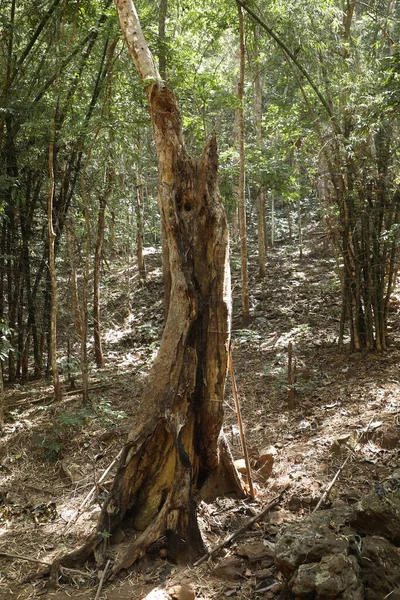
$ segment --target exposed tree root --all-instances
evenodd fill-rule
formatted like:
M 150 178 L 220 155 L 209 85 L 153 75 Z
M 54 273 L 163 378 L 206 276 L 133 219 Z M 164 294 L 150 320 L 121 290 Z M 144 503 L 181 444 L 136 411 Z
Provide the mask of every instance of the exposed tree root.
M 188 493 L 187 486 L 191 486 L 189 468 L 185 470 L 173 454 L 177 452 L 176 447 L 167 440 L 165 422 L 158 424 L 152 436 L 145 438 L 145 442 L 138 447 L 130 442 L 125 446 L 118 474 L 108 499 L 103 507 L 97 527 L 88 538 L 84 545 L 70 553 L 56 559 L 50 567 L 50 580 L 53 585 L 66 574 L 63 569 L 73 569 L 91 561 L 100 569 L 110 558 L 114 565 L 108 571 L 106 579 L 112 579 L 123 569 L 127 569 L 154 548 L 175 563 L 191 563 L 207 552 L 198 527 L 196 515 L 197 503 Z M 209 502 L 219 495 L 231 494 L 241 498 L 245 497 L 224 436 L 220 436 L 219 444 L 219 458 L 218 467 L 207 480 L 206 484 L 195 496 L 198 502 L 203 499 Z M 167 475 L 172 462 L 175 466 L 173 482 L 164 499 L 162 485 L 169 483 Z M 164 453 L 159 453 L 159 461 L 154 461 L 153 446 L 163 442 Z M 113 545 L 114 533 L 121 534 L 121 528 L 125 536 L 123 544 Z M 146 503 L 142 503 L 140 495 L 146 489 Z M 146 461 L 153 458 L 152 465 Z

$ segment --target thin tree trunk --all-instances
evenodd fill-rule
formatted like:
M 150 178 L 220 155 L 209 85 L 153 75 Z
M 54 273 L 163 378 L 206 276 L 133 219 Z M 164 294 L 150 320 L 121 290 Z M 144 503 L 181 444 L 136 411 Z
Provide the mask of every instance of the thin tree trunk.
M 239 221 L 240 235 L 241 257 L 241 284 L 242 322 L 245 327 L 250 324 L 249 298 L 248 277 L 247 244 L 246 217 L 245 180 L 245 155 L 244 132 L 244 92 L 245 58 L 244 27 L 242 8 L 238 5 L 239 29 L 240 65 L 240 70 L 238 86 L 238 97 L 239 105 L 238 109 L 239 129 L 239 182 L 238 186 L 239 200 Z
M 105 364 L 102 347 L 101 336 L 100 305 L 100 282 L 101 262 L 105 228 L 105 214 L 108 201 L 111 195 L 114 182 L 114 167 L 108 164 L 106 178 L 107 180 L 106 189 L 99 199 L 99 208 L 97 224 L 97 231 L 94 256 L 93 279 L 93 312 L 94 322 L 93 326 L 94 340 L 94 349 L 96 366 L 101 369 Z
M 115 159 L 113 150 L 114 134 L 113 129 L 110 127 L 109 138 L 109 155 L 106 164 L 106 188 L 100 196 L 94 257 L 93 274 L 93 327 L 95 360 L 97 368 L 103 368 L 105 363 L 102 346 L 101 333 L 100 304 L 100 280 L 102 253 L 104 240 L 105 224 L 105 214 L 113 189 L 115 177 L 115 169 L 114 165 Z M 111 105 L 112 101 L 111 97 L 113 84 L 112 62 L 117 40 L 114 40 L 112 43 L 106 46 L 107 56 L 106 70 L 108 75 L 107 100 L 106 98 L 108 117 L 111 123 L 112 112 Z
M 233 200 L 231 226 L 231 234 L 232 240 L 236 243 L 239 239 L 239 179 L 234 173 L 233 177 L 232 188 L 232 198 Z M 239 171 L 239 136 L 240 138 L 239 129 L 239 111 L 237 108 L 234 113 L 233 130 L 233 144 L 235 167 L 237 166 Z M 233 93 L 237 93 L 237 85 Z
M 302 222 L 301 205 L 300 198 L 298 198 L 297 201 L 297 215 L 298 235 L 299 257 L 301 260 L 303 257 L 303 233 Z
M 259 27 L 255 26 L 255 69 L 254 92 L 254 111 L 255 119 L 256 139 L 257 147 L 261 156 L 263 148 L 262 125 L 262 82 L 261 71 L 259 61 L 259 38 L 260 34 Z M 266 269 L 265 224 L 265 191 L 264 184 L 262 181 L 257 196 L 257 220 L 258 252 L 259 277 L 263 279 L 266 275 Z
M 83 202 L 83 209 L 85 225 L 85 243 L 84 262 L 83 277 L 81 293 L 81 302 L 82 314 L 81 318 L 82 326 L 82 332 L 80 348 L 80 355 L 82 382 L 82 401 L 83 405 L 89 404 L 89 380 L 88 357 L 87 347 L 88 327 L 88 288 L 90 272 L 90 251 L 91 231 L 89 214 L 87 202 L 87 196 L 85 182 L 85 176 L 86 164 L 81 176 L 81 191 Z
M 271 246 L 273 247 L 275 243 L 275 194 L 273 190 L 271 190 L 271 233 L 270 231 L 271 239 Z
M 81 340 L 82 332 L 82 315 L 79 300 L 75 254 L 75 243 L 73 225 L 72 219 L 68 219 L 66 222 L 66 238 L 70 269 L 69 276 L 69 283 L 71 299 L 71 303 L 74 317 L 74 327 L 77 339 Z
M 135 207 L 136 221 L 137 232 L 136 245 L 136 252 L 139 275 L 140 281 L 142 285 L 146 282 L 146 268 L 144 259 L 143 244 L 144 238 L 143 215 L 143 184 L 139 174 L 137 174 L 136 197 Z
M 106 194 L 100 196 L 97 228 L 97 232 L 94 257 L 93 280 L 93 327 L 95 360 L 97 368 L 103 368 L 105 364 L 102 347 L 101 337 L 100 316 L 100 281 L 101 259 L 104 236 L 105 222 L 105 213 L 107 201 Z
M 53 205 L 55 181 L 54 176 L 54 152 L 55 130 L 55 119 L 57 107 L 57 103 L 55 103 L 51 119 L 51 123 L 49 149 L 49 157 L 48 161 L 49 167 L 49 181 L 48 204 L 47 210 L 48 216 L 49 259 L 49 269 L 51 285 L 51 321 L 50 344 L 50 360 L 53 380 L 54 394 L 56 400 L 61 401 L 62 395 L 57 362 L 57 312 L 58 308 L 56 271 L 55 258 L 55 234 L 53 224 Z
M 158 35 L 158 45 L 159 49 L 158 53 L 159 65 L 159 71 L 161 79 L 165 81 L 166 80 L 167 60 L 166 33 L 166 19 L 168 8 L 168 0 L 160 0 L 159 7 Z
M 168 0 L 160 0 L 159 9 L 158 34 L 159 49 L 158 53 L 159 69 L 160 78 L 165 81 L 166 80 L 167 60 L 166 33 L 166 19 L 168 7 Z M 164 291 L 164 313 L 166 318 L 167 316 L 169 308 L 172 282 L 171 281 L 171 274 L 169 268 L 170 260 L 166 232 L 162 228 L 161 232 L 162 256 L 163 277 Z M 161 228 L 164 226 L 162 222 Z
M 3 378 L 2 361 L 0 361 L 0 432 L 3 431 L 4 427 L 5 405 L 5 400 L 4 383 Z

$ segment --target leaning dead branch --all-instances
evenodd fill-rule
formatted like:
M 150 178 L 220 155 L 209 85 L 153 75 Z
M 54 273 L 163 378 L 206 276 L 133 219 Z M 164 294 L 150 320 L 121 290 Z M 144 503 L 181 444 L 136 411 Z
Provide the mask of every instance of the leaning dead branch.
M 96 595 L 94 600 L 98 600 L 99 597 L 105 580 L 106 573 L 110 564 L 111 560 L 109 559 L 106 564 L 102 573 L 97 590 Z
M 119 459 L 122 453 L 122 449 L 101 476 L 98 481 L 91 489 L 78 508 L 74 513 L 66 524 L 64 530 L 64 535 L 71 526 L 79 517 L 84 507 L 90 502 L 94 495 L 99 484 L 103 482 L 113 467 Z
M 232 351 L 233 350 L 229 349 L 228 356 L 228 361 L 233 393 L 235 404 L 237 416 L 239 431 L 241 442 L 245 463 L 248 482 L 249 489 L 249 493 L 250 497 L 254 500 L 255 496 L 253 483 L 252 478 L 249 458 L 241 413 L 241 410 L 238 393 L 235 375 L 232 357 Z

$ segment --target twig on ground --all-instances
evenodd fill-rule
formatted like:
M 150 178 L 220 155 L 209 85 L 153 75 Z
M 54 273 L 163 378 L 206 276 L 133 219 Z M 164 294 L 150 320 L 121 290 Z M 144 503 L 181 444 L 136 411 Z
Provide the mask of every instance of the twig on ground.
M 4 557 L 16 559 L 34 563 L 41 564 L 48 566 L 51 564 L 47 562 L 42 560 L 31 557 L 16 554 L 12 553 L 8 553 L 1 551 L 0 552 L 0 556 L 4 556 Z
M 28 404 L 37 404 L 49 400 L 54 401 L 54 393 L 50 393 L 33 399 L 30 397 L 10 404 L 6 402 L 6 410 L 8 411 L 11 409 Z M 89 384 L 90 390 L 99 389 L 112 386 L 111 382 L 101 382 L 99 383 Z M 82 388 L 78 388 L 73 390 L 63 391 L 63 396 L 71 396 L 78 395 L 82 393 Z
M 338 470 L 333 478 L 323 493 L 312 513 L 314 513 L 319 509 L 322 504 L 328 497 L 340 474 L 341 474 L 350 458 L 351 454 L 349 454 L 345 460 Z M 357 436 L 356 446 L 368 432 L 370 426 L 373 421 L 373 417 L 369 422 L 367 426 L 364 430 L 360 430 Z
M 217 552 L 226 546 L 240 535 L 247 530 L 256 522 L 266 515 L 279 501 L 282 495 L 291 484 L 286 484 L 288 485 L 284 486 L 277 496 L 274 497 L 261 512 L 257 514 L 253 517 L 244 525 L 238 529 L 229 536 L 221 543 L 215 547 L 198 560 L 193 564 L 194 567 L 198 566 L 204 562 L 210 557 Z
M 329 495 L 331 491 L 339 476 L 343 470 L 349 460 L 351 455 L 349 454 L 341 466 L 338 470 L 328 486 L 323 493 L 313 511 L 311 512 L 315 513 L 319 508 L 324 501 Z
M 106 564 L 101 577 L 98 587 L 96 595 L 94 600 L 98 600 L 99 597 L 104 583 L 105 577 L 107 571 L 111 561 L 109 559 Z
M 100 483 L 102 483 L 112 468 L 119 459 L 122 453 L 122 449 L 101 476 L 98 481 L 91 489 L 78 508 L 74 513 L 66 524 L 64 528 L 64 535 L 71 525 L 76 521 L 84 507 L 88 504 L 94 495 L 97 488 Z
M 81 577 L 89 578 L 93 578 L 93 572 L 86 571 L 82 571 L 77 569 L 66 567 L 60 565 L 60 571 L 63 576 L 68 575 L 68 577 L 72 576 L 73 574 L 83 576 Z

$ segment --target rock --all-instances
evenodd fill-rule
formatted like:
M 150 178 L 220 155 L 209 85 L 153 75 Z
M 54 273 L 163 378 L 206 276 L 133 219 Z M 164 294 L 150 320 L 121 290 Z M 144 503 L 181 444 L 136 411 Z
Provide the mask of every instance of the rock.
M 277 525 L 285 522 L 290 521 L 294 518 L 294 515 L 289 511 L 287 511 L 283 509 L 278 509 L 280 510 L 271 511 L 269 514 L 269 518 L 268 522 L 271 524 Z
M 101 510 L 99 507 L 95 507 L 90 513 L 87 517 L 87 519 L 92 521 L 97 522 L 99 519 L 99 515 L 100 517 Z
M 244 459 L 238 459 L 234 461 L 235 466 L 238 472 L 242 474 L 246 474 L 247 473 L 246 464 Z
M 312 379 L 312 375 L 310 371 L 307 367 L 297 369 L 296 374 L 296 380 L 301 383 L 302 382 L 307 382 L 311 380 Z
M 143 598 L 143 600 L 171 600 L 169 595 L 168 594 L 165 590 L 157 589 L 153 589 L 150 593 Z
M 195 600 L 195 592 L 193 588 L 190 584 L 182 584 L 180 585 L 176 585 L 168 589 L 168 593 L 170 597 L 174 600 Z
M 363 574 L 363 578 L 366 589 L 366 600 L 373 600 L 387 597 L 394 600 L 400 600 L 400 558 L 398 549 L 386 539 L 380 537 L 368 536 L 363 539 L 360 562 Z
M 257 460 L 257 467 L 258 471 L 262 476 L 263 478 L 267 479 L 272 474 L 273 466 L 275 461 L 275 457 L 277 453 L 276 447 L 270 446 L 272 447 L 267 447 L 261 450 L 259 456 Z
M 306 398 L 307 399 L 302 400 L 301 405 L 306 409 L 310 409 L 314 408 L 314 402 Z
M 339 499 L 335 499 L 332 503 L 332 507 L 335 508 L 341 508 L 346 506 L 346 502 L 344 500 L 337 498 Z
M 288 525 L 277 535 L 275 563 L 277 567 L 289 580 L 288 586 L 296 599 L 331 600 L 381 600 L 386 597 L 395 600 L 400 600 L 400 552 L 399 548 L 400 532 L 400 478 L 392 474 L 391 478 L 384 481 L 372 492 L 361 499 L 354 509 L 346 505 L 318 512 L 298 523 Z
M 238 579 L 242 577 L 243 566 L 242 562 L 239 558 L 235 557 L 228 557 L 228 558 L 221 560 L 219 564 L 211 572 L 214 577 L 228 581 L 233 581 Z
M 399 446 L 400 440 L 400 430 L 394 427 L 390 427 L 385 431 L 381 433 L 380 442 L 380 446 L 385 449 L 393 449 Z
M 223 591 L 223 597 L 229 598 L 233 596 L 236 596 L 238 592 L 238 589 L 236 588 L 229 588 Z
M 254 573 L 255 578 L 259 581 L 263 580 L 267 578 L 272 577 L 273 572 L 272 569 L 265 568 L 265 569 L 256 570 Z
M 252 563 L 260 561 L 267 557 L 274 557 L 274 549 L 267 546 L 261 541 L 256 541 L 241 545 L 236 548 L 236 555 L 247 558 Z
M 364 590 L 359 578 L 359 567 L 355 557 L 340 553 L 338 554 L 324 556 L 319 563 L 301 564 L 288 584 L 296 598 L 316 598 L 316 600 L 333 600 L 339 598 L 342 600 L 364 600 Z
M 300 509 L 302 505 L 302 500 L 299 496 L 295 495 L 292 495 L 290 499 L 288 505 L 290 510 L 292 511 L 296 511 Z
M 400 488 L 388 492 L 384 484 L 376 487 L 374 491 L 363 497 L 357 504 L 355 513 L 348 523 L 360 533 L 385 537 L 396 545 L 400 545 Z
M 290 579 L 298 567 L 305 563 L 314 563 L 319 562 L 325 555 L 347 554 L 349 544 L 345 537 L 336 535 L 332 530 L 331 522 L 338 521 L 338 516 L 337 511 L 333 510 L 317 513 L 299 523 L 288 525 L 278 536 L 276 544 L 276 550 L 275 563 L 278 569 L 289 579 Z M 343 521 L 347 518 L 344 516 Z
M 360 491 L 355 488 L 350 488 L 344 492 L 343 495 L 347 502 L 356 502 L 360 500 L 361 496 L 361 495 Z

